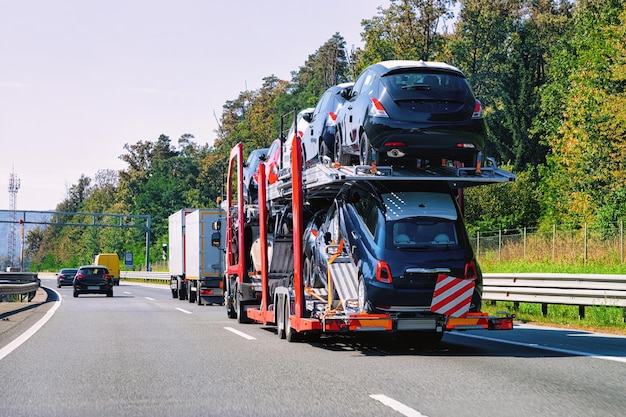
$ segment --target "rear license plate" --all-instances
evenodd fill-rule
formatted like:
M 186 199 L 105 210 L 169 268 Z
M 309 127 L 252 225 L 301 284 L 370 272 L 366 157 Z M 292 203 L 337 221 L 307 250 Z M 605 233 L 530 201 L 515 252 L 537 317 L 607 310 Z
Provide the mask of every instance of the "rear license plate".
M 100 290 L 100 287 L 98 286 L 88 286 L 87 289 L 90 290 Z

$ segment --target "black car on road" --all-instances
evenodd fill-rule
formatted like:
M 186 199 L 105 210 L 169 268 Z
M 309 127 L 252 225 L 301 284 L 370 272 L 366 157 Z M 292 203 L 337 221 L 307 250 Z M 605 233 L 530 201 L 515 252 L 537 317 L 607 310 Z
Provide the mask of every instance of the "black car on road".
M 73 280 L 73 296 L 77 298 L 79 294 L 106 294 L 107 297 L 113 297 L 113 278 L 106 267 L 98 265 L 86 265 L 79 268 Z
M 56 275 L 57 284 L 57 288 L 61 288 L 63 286 L 69 286 L 73 285 L 74 277 L 78 270 L 74 268 L 62 268 Z

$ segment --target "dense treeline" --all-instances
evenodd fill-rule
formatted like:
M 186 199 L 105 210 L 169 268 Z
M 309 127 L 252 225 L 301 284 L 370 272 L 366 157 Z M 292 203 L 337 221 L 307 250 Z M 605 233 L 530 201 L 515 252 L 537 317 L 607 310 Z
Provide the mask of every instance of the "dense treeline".
M 516 184 L 471 188 L 465 192 L 466 217 L 470 229 L 485 229 L 550 226 L 557 223 L 612 222 L 626 217 L 626 13 L 623 0 L 460 0 L 390 0 L 388 7 L 380 7 L 376 15 L 362 22 L 364 47 L 349 52 L 340 32 L 333 34 L 287 81 L 268 74 L 259 90 L 245 91 L 225 103 L 215 138 L 208 138 L 213 146 L 197 144 L 193 135 L 185 135 L 174 142 L 167 136 L 126 145 L 120 157 L 128 167 L 118 172 L 103 170 L 92 179 L 83 176 L 69 188 L 66 198 L 57 207 L 57 211 L 148 214 L 152 217 L 153 262 L 161 257 L 160 246 L 167 241 L 167 216 L 182 207 L 213 207 L 223 192 L 223 177 L 231 147 L 243 141 L 246 151 L 267 146 L 279 135 L 280 116 L 292 110 L 313 106 L 321 93 L 329 86 L 356 78 L 364 67 L 377 61 L 391 59 L 416 59 L 445 61 L 463 69 L 482 104 L 489 131 L 486 153 L 519 175 Z M 143 259 L 145 240 L 143 232 L 133 229 L 50 227 L 33 230 L 27 237 L 28 256 L 32 261 L 31 268 L 43 269 L 92 261 L 93 253 L 134 251 L 136 259 Z M 453 20 L 452 10 L 459 10 Z

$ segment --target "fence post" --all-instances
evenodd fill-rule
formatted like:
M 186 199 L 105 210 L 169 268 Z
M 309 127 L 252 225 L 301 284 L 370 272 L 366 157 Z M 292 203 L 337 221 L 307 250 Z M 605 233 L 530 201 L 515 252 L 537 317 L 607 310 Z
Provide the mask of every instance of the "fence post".
M 553 224 L 553 229 L 552 248 L 552 260 L 554 263 L 555 259 L 555 255 L 556 237 L 556 224 Z
M 499 229 L 499 233 L 498 252 L 498 259 L 500 263 L 503 260 L 501 259 L 502 253 L 502 229 Z
M 476 233 L 476 257 L 478 258 L 480 255 L 480 230 L 477 230 Z
M 527 235 L 527 229 L 525 226 L 523 229 L 523 259 L 526 259 L 527 253 L 527 239 L 526 241 Z
M 584 233 L 583 240 L 583 265 L 587 265 L 587 222 L 585 222 L 585 227 L 583 233 Z
M 624 262 L 624 220 L 620 220 L 619 223 L 619 251 L 620 263 L 623 264 Z

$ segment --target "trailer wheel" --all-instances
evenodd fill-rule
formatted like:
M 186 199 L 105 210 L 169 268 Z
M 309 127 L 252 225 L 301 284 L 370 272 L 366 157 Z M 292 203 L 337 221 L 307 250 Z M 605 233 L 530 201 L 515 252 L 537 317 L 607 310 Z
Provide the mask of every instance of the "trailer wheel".
M 188 282 L 186 286 L 187 288 L 187 297 L 186 297 L 189 303 L 195 303 L 196 301 L 196 295 L 197 293 L 192 291 L 192 286 L 191 282 Z
M 237 318 L 237 314 L 234 305 L 234 299 L 232 295 L 232 289 L 225 281 L 224 283 L 224 287 L 226 290 L 224 296 L 224 303 L 226 307 L 227 311 L 227 317 L 231 319 L 233 319 Z
M 284 306 L 280 297 L 276 297 L 274 305 L 276 310 L 276 319 L 277 333 L 280 339 L 285 339 L 286 336 L 285 331 L 285 321 L 284 314 L 285 310 Z
M 288 298 L 285 303 L 284 316 L 284 325 L 285 337 L 288 342 L 297 342 L 300 338 L 300 334 L 296 330 L 291 327 L 290 322 L 290 303 Z
M 181 301 L 186 299 L 186 287 L 184 283 L 181 283 L 182 284 L 178 286 L 178 299 L 181 300 Z M 180 281 L 178 282 L 180 283 Z
M 204 305 L 202 298 L 199 294 L 200 294 L 200 287 L 198 287 L 196 295 L 196 301 L 198 306 L 200 306 Z
M 237 318 L 237 314 L 234 308 L 232 300 L 229 300 L 227 303 L 227 314 L 228 318 L 233 319 Z
M 250 321 L 247 316 L 244 306 L 243 302 L 241 300 L 241 296 L 238 292 L 237 295 L 237 316 L 238 322 L 242 324 L 246 323 L 250 323 Z
M 172 296 L 172 298 L 176 299 L 177 297 L 178 299 L 178 290 L 173 289 L 171 290 Z

